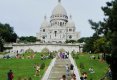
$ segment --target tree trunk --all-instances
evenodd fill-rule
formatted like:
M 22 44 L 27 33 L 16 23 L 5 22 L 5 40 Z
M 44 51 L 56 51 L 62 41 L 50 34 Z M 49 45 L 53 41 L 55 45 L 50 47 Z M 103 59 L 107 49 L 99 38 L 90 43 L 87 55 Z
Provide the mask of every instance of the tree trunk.
M 117 80 L 117 32 L 115 30 L 112 35 L 112 53 L 111 51 L 112 55 L 111 60 L 112 60 L 111 64 L 110 64 L 112 72 L 112 80 Z

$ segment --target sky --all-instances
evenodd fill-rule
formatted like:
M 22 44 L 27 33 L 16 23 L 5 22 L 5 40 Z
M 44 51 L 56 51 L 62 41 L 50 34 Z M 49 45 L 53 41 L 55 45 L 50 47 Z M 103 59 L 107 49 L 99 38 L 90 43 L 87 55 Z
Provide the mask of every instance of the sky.
M 36 36 L 36 33 L 38 33 L 42 22 L 43 22 L 44 18 L 45 14 L 46 15 L 48 20 L 49 20 L 51 15 L 54 8 L 58 3 L 58 0 L 0 0 L 0 22 L 4 24 L 6 23 L 10 24 L 10 26 L 14 27 L 14 31 L 19 35 L 17 36 Z M 106 5 L 105 3 L 108 1 L 112 1 L 110 0 L 61 0 L 61 2 L 62 6 L 66 9 L 68 17 L 70 15 L 72 15 L 72 19 L 74 22 L 76 27 L 76 31 L 80 32 L 80 37 L 91 37 L 94 32 L 91 28 L 91 26 L 88 21 L 90 19 L 91 19 L 96 22 L 100 21 L 100 20 L 102 21 L 104 17 L 103 12 L 101 9 L 101 7 Z

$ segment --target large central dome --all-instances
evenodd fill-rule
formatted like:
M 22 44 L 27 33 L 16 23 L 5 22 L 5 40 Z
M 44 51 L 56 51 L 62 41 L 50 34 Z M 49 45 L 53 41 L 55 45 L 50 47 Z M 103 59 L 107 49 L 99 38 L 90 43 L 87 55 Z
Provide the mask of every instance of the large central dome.
M 67 13 L 63 6 L 60 4 L 60 1 L 58 4 L 54 9 L 52 13 L 52 15 L 66 15 L 67 17 Z
M 57 6 L 56 6 L 52 12 L 51 19 L 51 21 L 56 20 L 63 20 L 67 22 L 68 20 L 67 12 L 66 11 L 62 5 L 61 4 L 60 0 L 59 1 L 59 2 Z

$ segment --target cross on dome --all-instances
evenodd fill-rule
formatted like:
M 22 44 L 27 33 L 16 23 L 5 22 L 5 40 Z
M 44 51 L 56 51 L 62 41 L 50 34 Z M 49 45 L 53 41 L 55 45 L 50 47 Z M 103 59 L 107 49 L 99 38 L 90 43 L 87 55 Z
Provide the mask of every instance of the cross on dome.
M 59 3 L 61 3 L 61 0 L 58 0 Z

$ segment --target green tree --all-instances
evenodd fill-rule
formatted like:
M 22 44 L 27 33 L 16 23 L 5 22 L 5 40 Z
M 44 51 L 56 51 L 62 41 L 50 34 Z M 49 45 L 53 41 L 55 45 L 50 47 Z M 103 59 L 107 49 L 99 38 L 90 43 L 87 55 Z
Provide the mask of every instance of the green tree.
M 111 49 L 110 45 L 111 47 L 111 45 L 110 41 L 106 41 L 108 40 L 104 37 L 101 37 L 97 39 L 94 43 L 94 49 L 96 53 L 102 52 L 103 53 L 110 53 Z
M 85 45 L 83 47 L 83 52 L 89 52 L 94 53 L 94 51 L 95 51 L 93 47 L 94 43 L 93 43 L 95 39 L 92 37 L 91 37 L 87 38 L 87 40 L 85 41 Z
M 84 39 L 85 40 L 85 44 L 83 48 L 84 53 L 85 52 L 89 52 L 94 53 L 96 51 L 94 47 L 95 43 L 93 42 L 96 42 L 97 39 L 100 38 L 101 30 L 100 32 L 100 27 L 99 23 L 94 22 L 91 20 L 89 20 L 89 22 L 91 26 L 91 27 L 94 31 L 93 36 L 88 38 Z
M 20 42 L 36 42 L 37 38 L 36 40 L 36 37 L 32 36 L 25 36 L 27 37 L 23 36 L 19 38 L 20 40 Z
M 2 38 L 5 42 L 16 42 L 17 37 L 18 37 L 16 33 L 14 31 L 13 27 L 12 27 L 8 24 L 1 24 L 0 22 L 0 34 Z
M 69 43 L 76 43 L 76 40 L 67 40 L 64 42 Z
M 116 69 L 117 65 L 116 66 L 117 63 L 117 0 L 114 0 L 110 2 L 105 3 L 108 4 L 104 7 L 102 7 L 102 9 L 104 13 L 104 15 L 107 17 L 103 19 L 105 20 L 101 22 L 101 21 L 97 23 L 99 24 L 95 25 L 95 30 L 97 30 L 96 33 L 97 36 L 99 33 L 103 34 L 106 39 L 107 40 L 108 40 L 106 44 L 106 47 L 109 47 L 111 44 L 111 49 L 110 47 L 111 53 L 111 59 L 108 60 L 111 60 L 110 63 L 111 61 L 110 65 L 112 72 L 112 80 L 116 80 L 117 78 L 117 67 Z M 99 44 L 99 42 L 101 40 L 97 40 Z
M 85 42 L 90 38 L 88 37 L 83 37 L 78 40 L 76 41 L 80 43 L 81 43 Z
M 0 23 L 0 52 L 2 52 L 4 48 L 3 49 L 4 42 L 16 42 L 17 37 L 18 37 L 16 33 L 14 31 L 13 27 L 12 27 L 8 24 L 4 24 Z
M 106 17 L 102 23 L 101 21 L 101 25 L 103 29 L 105 35 L 108 39 L 108 36 L 110 36 L 112 45 L 112 49 L 111 54 L 112 54 L 111 61 L 112 59 L 110 66 L 111 64 L 112 76 L 112 80 L 116 80 L 117 78 L 117 67 L 116 69 L 117 65 L 117 0 L 114 0 L 110 2 L 105 3 L 108 4 L 104 7 L 102 7 L 102 9 Z M 109 34 L 110 33 L 112 34 Z

